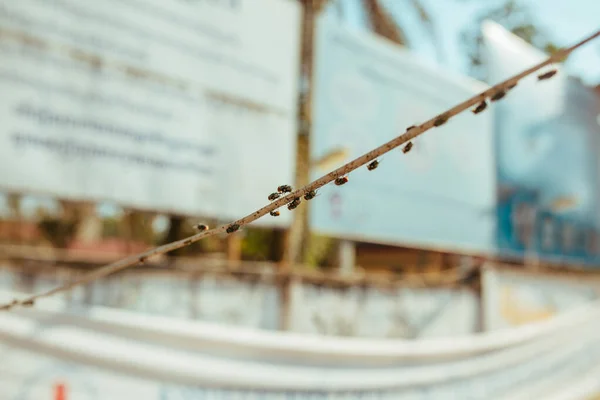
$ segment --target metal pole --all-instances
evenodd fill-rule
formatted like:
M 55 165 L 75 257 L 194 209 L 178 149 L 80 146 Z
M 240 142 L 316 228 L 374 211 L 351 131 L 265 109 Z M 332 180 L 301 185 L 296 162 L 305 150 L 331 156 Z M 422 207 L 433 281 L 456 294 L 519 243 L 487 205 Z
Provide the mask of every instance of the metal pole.
M 536 224 L 539 214 L 539 208 L 537 202 L 533 206 L 528 223 L 530 228 L 531 236 L 528 238 L 527 243 L 524 260 L 525 267 L 531 269 L 535 271 L 539 269 L 539 256 L 537 252 L 537 245 L 538 247 Z

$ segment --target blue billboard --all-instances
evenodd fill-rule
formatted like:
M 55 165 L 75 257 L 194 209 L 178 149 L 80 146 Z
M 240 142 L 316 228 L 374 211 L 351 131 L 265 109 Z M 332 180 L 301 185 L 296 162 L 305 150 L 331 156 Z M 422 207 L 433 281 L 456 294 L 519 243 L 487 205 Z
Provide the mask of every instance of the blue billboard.
M 498 198 L 497 248 L 500 255 L 523 257 L 528 251 L 543 260 L 583 264 L 598 264 L 599 192 L 599 175 L 598 152 L 600 148 L 600 128 L 598 121 L 600 102 L 596 94 L 577 80 L 567 76 L 558 66 L 560 73 L 548 81 L 540 82 L 534 77 L 522 81 L 507 97 L 497 104 L 495 121 Z M 492 22 L 484 24 L 484 32 L 489 81 L 494 84 L 545 59 L 546 55 Z
M 499 197 L 497 213 L 498 217 L 497 232 L 497 245 L 500 256 L 521 258 L 533 253 L 542 260 L 564 263 L 593 264 L 598 263 L 598 231 L 596 225 L 591 222 L 581 221 L 566 215 L 562 215 L 551 209 L 546 209 L 540 206 L 539 196 L 537 192 L 522 188 L 517 188 L 510 193 Z
M 496 188 L 493 143 L 493 110 L 480 114 L 464 113 L 452 119 L 445 125 L 415 139 L 411 151 L 405 152 L 399 148 L 383 156 L 377 169 L 370 171 L 365 167 L 351 173 L 345 186 L 328 185 L 320 190 L 321 200 L 310 204 L 311 229 L 323 234 L 360 241 L 460 252 L 488 253 L 494 249 Z M 370 33 L 351 30 L 324 14 L 317 25 L 311 149 L 313 178 L 318 177 L 406 131 L 409 126 L 419 124 L 487 88 L 485 84 L 460 75 L 454 75 L 440 67 L 426 63 L 410 52 Z
M 322 234 L 354 240 L 462 253 L 477 253 L 522 259 L 530 253 L 542 260 L 594 265 L 599 259 L 600 196 L 598 152 L 600 148 L 599 100 L 592 90 L 561 72 L 552 79 L 540 83 L 533 77 L 522 81 L 502 100 L 480 114 L 462 113 L 447 124 L 415 139 L 409 153 L 398 149 L 383 156 L 377 169 L 372 172 L 363 167 L 349 175 L 349 183 L 341 187 L 328 185 L 320 190 L 321 201 L 311 203 L 310 220 L 312 229 Z M 324 15 L 317 26 L 311 148 L 313 179 L 318 177 L 404 132 L 407 127 L 420 123 L 487 88 L 483 83 L 449 73 L 440 67 L 427 64 L 406 50 L 368 33 L 351 30 Z M 496 83 L 537 63 L 547 56 L 491 22 L 484 27 L 490 83 Z

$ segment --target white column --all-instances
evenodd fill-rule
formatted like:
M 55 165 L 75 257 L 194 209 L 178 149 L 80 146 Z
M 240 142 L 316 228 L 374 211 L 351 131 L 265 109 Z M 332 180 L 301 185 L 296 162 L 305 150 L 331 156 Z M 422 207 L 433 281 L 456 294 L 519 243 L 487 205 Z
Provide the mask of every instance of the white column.
M 339 268 L 341 274 L 350 274 L 354 272 L 355 263 L 356 255 L 356 251 L 355 242 L 347 240 L 341 240 L 339 247 Z

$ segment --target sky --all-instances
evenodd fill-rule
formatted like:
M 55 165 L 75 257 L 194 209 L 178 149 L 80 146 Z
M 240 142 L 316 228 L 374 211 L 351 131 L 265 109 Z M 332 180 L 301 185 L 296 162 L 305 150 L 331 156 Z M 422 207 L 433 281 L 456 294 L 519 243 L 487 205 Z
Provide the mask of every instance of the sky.
M 540 21 L 549 27 L 557 43 L 561 45 L 569 45 L 600 29 L 600 0 L 528 0 L 538 14 Z M 587 84 L 600 84 L 600 42 L 595 41 L 575 52 L 569 60 L 572 73 L 581 76 Z
M 551 40 L 560 46 L 569 46 L 600 29 L 600 0 L 522 0 L 523 4 L 528 4 L 536 18 L 534 22 L 548 32 Z M 588 84 L 600 84 L 600 41 L 595 41 L 577 50 L 568 60 L 567 67 L 570 73 L 580 77 Z M 439 15 L 443 27 L 449 32 L 455 32 L 460 25 L 468 24 L 471 17 L 466 10 L 462 16 L 459 11 L 454 11 L 453 17 L 445 19 Z M 448 4 L 455 1 L 426 0 L 431 4 Z M 453 65 L 460 65 L 464 66 L 464 61 Z
M 537 24 L 549 33 L 551 40 L 559 46 L 567 46 L 572 44 L 600 28 L 600 0 L 521 0 L 523 4 L 530 6 Z M 436 25 L 438 40 L 442 42 L 441 50 L 444 66 L 456 72 L 466 73 L 468 64 L 466 56 L 460 46 L 459 34 L 464 28 L 469 26 L 480 11 L 504 0 L 421 0 Z M 422 57 L 433 63 L 439 63 L 436 49 L 424 30 L 410 4 L 412 0 L 383 0 L 399 23 L 405 28 L 412 49 Z M 600 84 L 600 38 L 573 53 L 569 59 L 566 66 L 570 74 L 581 77 L 586 84 Z M 344 22 L 359 29 L 364 29 L 365 21 L 359 6 L 362 0 L 333 0 L 340 4 Z M 52 210 L 57 208 L 50 198 L 26 198 L 22 207 L 25 215 L 32 215 L 39 206 Z M 111 204 L 103 204 L 99 209 L 100 215 L 109 216 L 120 212 L 119 207 Z M 5 199 L 0 195 L 0 214 L 6 214 L 7 210 Z
M 600 29 L 600 0 L 521 0 L 522 4 L 528 6 L 535 19 L 533 22 L 547 32 L 551 40 L 559 46 L 568 46 L 580 40 L 586 36 Z M 480 12 L 496 4 L 502 4 L 504 0 L 420 0 L 431 16 L 438 30 L 437 36 L 442 48 L 444 66 L 457 72 L 467 73 L 468 61 L 460 44 L 460 32 L 471 24 Z M 422 27 L 410 4 L 412 0 L 383 0 L 384 4 L 391 10 L 393 15 L 405 29 L 413 50 L 432 62 L 438 63 L 434 46 Z M 573 75 L 581 77 L 586 84 L 600 84 L 600 38 L 573 53 L 567 64 L 568 71 Z M 349 24 L 358 28 L 365 26 L 364 17 L 360 11 L 361 0 L 336 0 L 342 7 L 344 20 Z

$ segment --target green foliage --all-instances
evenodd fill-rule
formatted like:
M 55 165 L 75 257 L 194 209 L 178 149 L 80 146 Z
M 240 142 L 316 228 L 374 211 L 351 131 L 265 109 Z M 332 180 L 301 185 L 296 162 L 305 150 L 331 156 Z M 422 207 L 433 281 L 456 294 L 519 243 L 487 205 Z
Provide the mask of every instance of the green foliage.
M 78 221 L 73 219 L 67 219 L 52 217 L 45 217 L 38 222 L 38 227 L 43 237 L 51 243 L 53 247 L 60 248 L 65 248 L 69 242 L 73 239 L 78 225 Z
M 260 228 L 248 228 L 244 231 L 245 235 L 242 244 L 242 256 L 244 260 L 263 261 L 279 261 L 281 254 L 278 253 L 282 244 L 281 242 L 282 238 L 280 231 Z M 309 238 L 306 246 L 304 249 L 304 262 L 307 266 L 314 267 L 324 267 L 334 265 L 336 254 L 336 239 L 313 234 Z
M 242 256 L 244 260 L 263 261 L 271 259 L 272 250 L 271 248 L 275 243 L 273 230 L 251 228 L 245 229 L 245 235 L 242 241 Z
M 119 219 L 112 217 L 102 219 L 103 228 L 102 231 L 102 238 L 120 237 L 122 229 L 121 228 L 121 224 Z
M 305 251 L 305 260 L 307 265 L 313 267 L 328 267 L 335 264 L 336 248 L 337 240 L 333 238 L 328 237 L 315 234 L 311 234 L 308 245 Z

